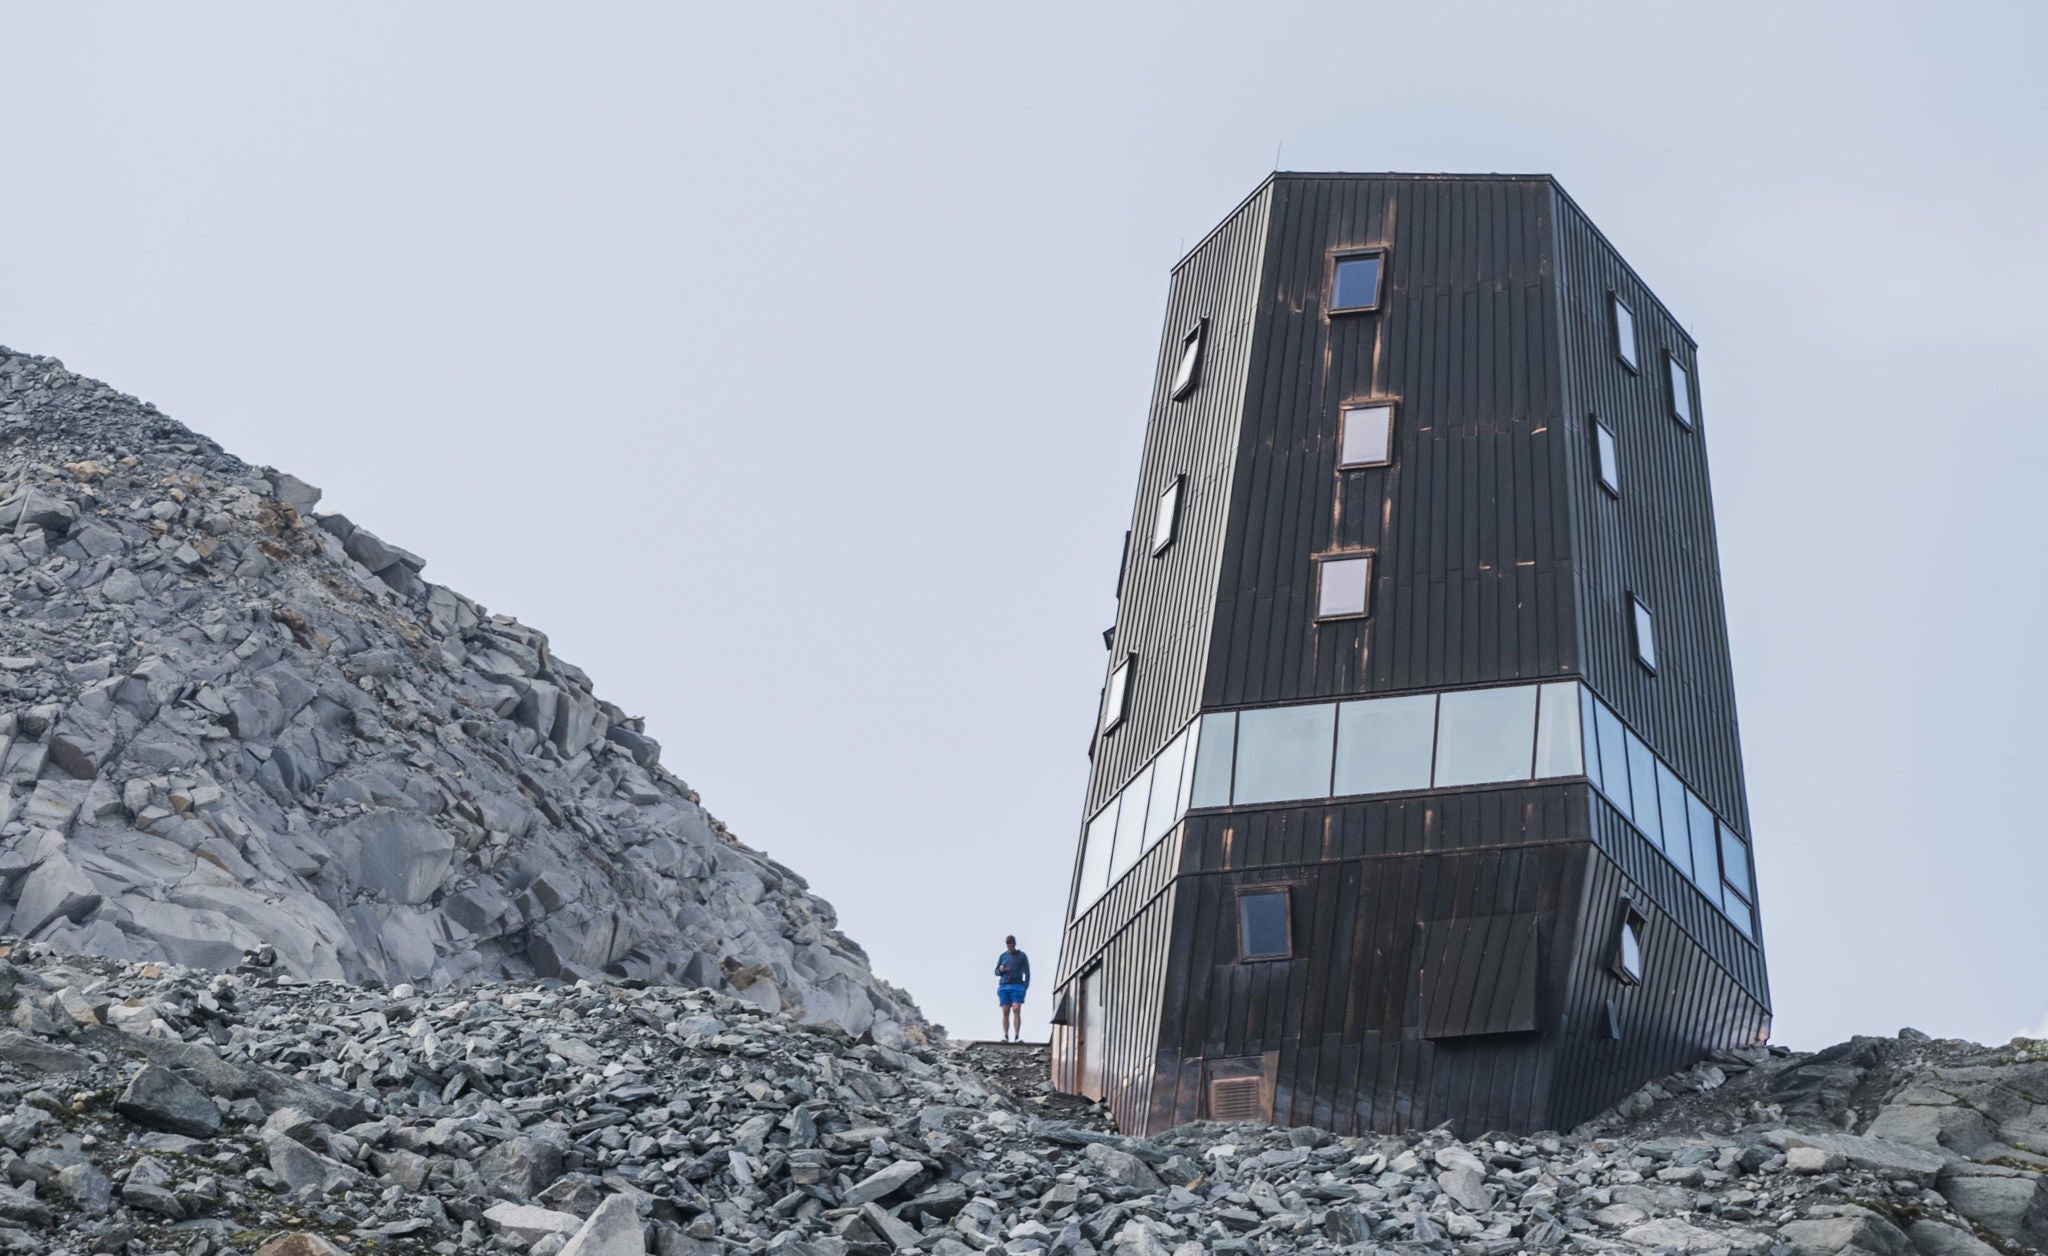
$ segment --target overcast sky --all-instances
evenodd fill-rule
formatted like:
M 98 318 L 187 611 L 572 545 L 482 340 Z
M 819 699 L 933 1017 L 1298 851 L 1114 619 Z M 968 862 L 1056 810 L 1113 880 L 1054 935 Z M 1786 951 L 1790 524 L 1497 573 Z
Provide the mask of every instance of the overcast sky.
M 807 874 L 876 963 L 959 1035 L 996 1032 L 989 968 L 1006 930 L 1053 968 L 1114 588 L 1171 263 L 1279 162 L 1284 169 L 1553 172 L 1697 337 L 1779 1039 L 1804 1047 L 1905 1026 L 1998 1042 L 2048 1021 L 2048 664 L 2044 664 L 2048 139 L 2040 4 L 1194 5 L 7 5 L 0 338 L 136 392 L 240 454 L 324 486 L 331 506 L 430 560 L 426 575 L 538 627 L 665 743 L 665 758 L 744 839 Z

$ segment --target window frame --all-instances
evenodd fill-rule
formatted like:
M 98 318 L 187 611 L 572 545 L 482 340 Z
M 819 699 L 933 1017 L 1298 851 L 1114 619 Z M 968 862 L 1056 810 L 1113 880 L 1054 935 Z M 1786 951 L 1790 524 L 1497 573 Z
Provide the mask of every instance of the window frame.
M 1690 369 L 1681 361 L 1676 351 L 1667 349 L 1664 354 L 1667 365 L 1666 377 L 1669 394 L 1668 402 L 1670 415 L 1682 427 L 1688 431 L 1695 430 L 1695 420 L 1692 399 L 1692 377 Z M 1684 383 L 1681 389 L 1679 380 L 1682 376 Z
M 1128 716 L 1138 660 L 1137 651 L 1129 651 L 1112 669 L 1105 685 L 1103 706 L 1097 735 L 1107 736 L 1124 723 Z M 1112 706 L 1112 693 L 1116 700 Z
M 1326 281 L 1326 313 L 1330 316 L 1377 312 L 1383 304 L 1388 250 L 1383 246 L 1339 249 L 1331 251 Z M 1336 305 L 1338 269 L 1341 263 L 1368 257 L 1376 258 L 1378 262 L 1370 304 L 1340 307 Z
M 1150 553 L 1155 557 L 1169 549 L 1177 539 L 1185 490 L 1186 474 L 1175 474 L 1155 499 L 1155 513 L 1152 543 Z M 1170 512 L 1166 508 L 1168 496 L 1172 498 Z M 1166 534 L 1161 538 L 1162 525 Z
M 1368 397 L 1345 402 L 1340 405 L 1339 426 L 1337 445 L 1337 470 L 1342 471 L 1390 466 L 1393 460 L 1394 448 L 1394 433 L 1399 414 L 1398 399 L 1386 397 Z M 1350 415 L 1354 412 L 1367 410 L 1382 407 L 1387 413 L 1384 454 L 1376 460 L 1362 461 L 1348 461 L 1345 456 Z
M 1609 318 L 1611 338 L 1617 358 L 1633 374 L 1640 375 L 1640 346 L 1634 316 L 1633 307 L 1624 301 L 1617 290 L 1610 289 Z M 1624 342 L 1621 333 L 1621 314 L 1627 314 L 1629 331 L 1627 351 L 1623 351 Z
M 1654 608 L 1639 594 L 1631 590 L 1628 594 L 1629 610 L 1629 628 L 1633 651 L 1637 663 L 1654 676 L 1659 674 L 1657 656 Z M 1649 625 L 1648 640 L 1648 657 L 1645 658 L 1643 625 L 1646 619 Z
M 1263 883 L 1235 887 L 1233 895 L 1233 917 L 1237 934 L 1237 964 L 1285 962 L 1297 957 L 1293 939 L 1291 894 L 1294 883 Z M 1284 952 L 1254 955 L 1246 955 L 1243 904 L 1244 898 L 1256 896 L 1279 897 L 1282 902 L 1282 916 L 1286 945 Z
M 1596 417 L 1593 421 L 1596 464 L 1596 475 L 1601 487 L 1617 500 L 1622 496 L 1618 445 L 1618 437 L 1612 427 Z M 1608 455 L 1611 450 L 1613 460 L 1612 479 L 1609 478 Z
M 1376 552 L 1368 550 L 1334 552 L 1312 556 L 1315 566 L 1313 623 L 1339 623 L 1370 618 Z M 1359 610 L 1331 614 L 1323 614 L 1323 594 L 1324 565 L 1331 562 L 1362 561 L 1366 563 L 1364 593 Z
M 1170 399 L 1177 402 L 1189 397 L 1199 386 L 1203 361 L 1206 349 L 1207 316 L 1195 320 L 1194 325 L 1178 341 L 1179 350 L 1175 359 L 1175 372 L 1171 382 L 1169 394 Z M 1189 353 L 1190 346 L 1193 350 L 1191 359 Z
M 1646 915 L 1633 899 L 1624 896 L 1620 901 L 1620 905 L 1609 964 L 1609 972 L 1625 984 L 1636 987 L 1645 983 L 1647 967 L 1646 936 L 1648 919 Z M 1631 973 L 1625 962 L 1624 939 L 1632 930 L 1635 943 L 1636 970 Z

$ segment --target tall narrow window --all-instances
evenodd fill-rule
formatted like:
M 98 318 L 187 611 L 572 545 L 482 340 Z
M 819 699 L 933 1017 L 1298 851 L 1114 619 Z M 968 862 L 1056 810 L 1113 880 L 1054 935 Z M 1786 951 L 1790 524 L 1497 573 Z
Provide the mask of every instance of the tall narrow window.
M 1202 319 L 1183 337 L 1171 394 L 1175 401 L 1184 398 L 1194 390 L 1198 381 L 1207 319 Z
M 1339 469 L 1388 465 L 1391 460 L 1391 439 L 1394 409 L 1392 403 L 1376 402 L 1343 408 L 1340 421 Z
M 1635 652 L 1639 662 L 1652 673 L 1657 672 L 1653 611 L 1637 596 L 1631 593 L 1630 602 Z
M 1612 321 L 1616 353 L 1631 372 L 1639 370 L 1634 324 L 1632 312 L 1617 294 L 1611 294 Z
M 1332 283 L 1332 294 L 1329 308 L 1332 313 L 1367 311 L 1376 309 L 1379 303 L 1383 254 L 1375 252 L 1341 256 L 1336 259 Z
M 1621 487 L 1617 440 L 1612 430 L 1604 424 L 1595 421 L 1595 438 L 1598 472 L 1602 486 L 1617 498 L 1620 494 Z
M 1292 956 L 1289 914 L 1289 891 L 1283 887 L 1240 891 L 1237 897 L 1239 932 L 1239 957 L 1241 961 L 1284 959 Z
M 1689 373 L 1676 354 L 1667 354 L 1671 410 L 1673 417 L 1682 425 L 1689 429 L 1693 426 L 1693 416 L 1691 404 Z
M 1105 735 L 1119 725 L 1126 716 L 1130 697 L 1130 685 L 1137 661 L 1137 654 L 1129 653 L 1112 671 L 1105 692 L 1100 729 Z
M 1372 558 L 1368 556 L 1329 558 L 1318 561 L 1317 620 L 1361 617 L 1367 613 Z
M 1176 475 L 1159 496 L 1156 507 L 1154 531 L 1152 541 L 1152 553 L 1156 555 L 1168 548 L 1175 539 L 1182 497 L 1184 477 Z
M 1621 904 L 1621 915 L 1611 967 L 1616 976 L 1632 985 L 1642 982 L 1644 970 L 1643 938 L 1646 919 L 1634 903 L 1624 899 Z

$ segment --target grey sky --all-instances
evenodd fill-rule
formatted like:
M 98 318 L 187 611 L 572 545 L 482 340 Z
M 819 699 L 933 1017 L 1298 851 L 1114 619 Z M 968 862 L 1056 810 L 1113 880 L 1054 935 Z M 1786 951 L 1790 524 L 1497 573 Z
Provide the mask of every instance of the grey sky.
M 743 838 L 807 874 L 876 963 L 958 1034 L 993 1032 L 992 957 L 1011 930 L 1051 973 L 1121 542 L 1171 263 L 1280 160 L 1287 169 L 1553 171 L 1698 338 L 1779 1037 L 1802 1046 L 1901 1026 L 1995 1040 L 2048 1023 L 2048 847 L 2043 610 L 2048 155 L 2047 10 L 2032 4 L 1649 5 L 553 6 L 8 5 L 0 343 L 49 354 L 149 399 L 247 458 L 294 470 L 367 527 L 429 558 L 427 575 L 539 627 L 665 743 L 665 758 Z

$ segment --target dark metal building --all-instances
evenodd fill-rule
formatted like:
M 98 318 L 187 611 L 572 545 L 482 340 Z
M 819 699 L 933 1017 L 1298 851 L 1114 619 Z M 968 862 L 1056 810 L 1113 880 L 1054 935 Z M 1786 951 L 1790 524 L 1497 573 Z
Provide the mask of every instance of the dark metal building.
M 1174 269 L 1057 981 L 1055 1084 L 1108 1102 L 1125 1131 L 1149 1131 L 1196 1119 L 1267 1119 L 1349 1132 L 1457 1124 L 1461 1130 L 1565 1128 L 1716 1047 L 1762 1041 L 1769 1013 L 1693 340 L 1549 176 L 1274 174 Z

